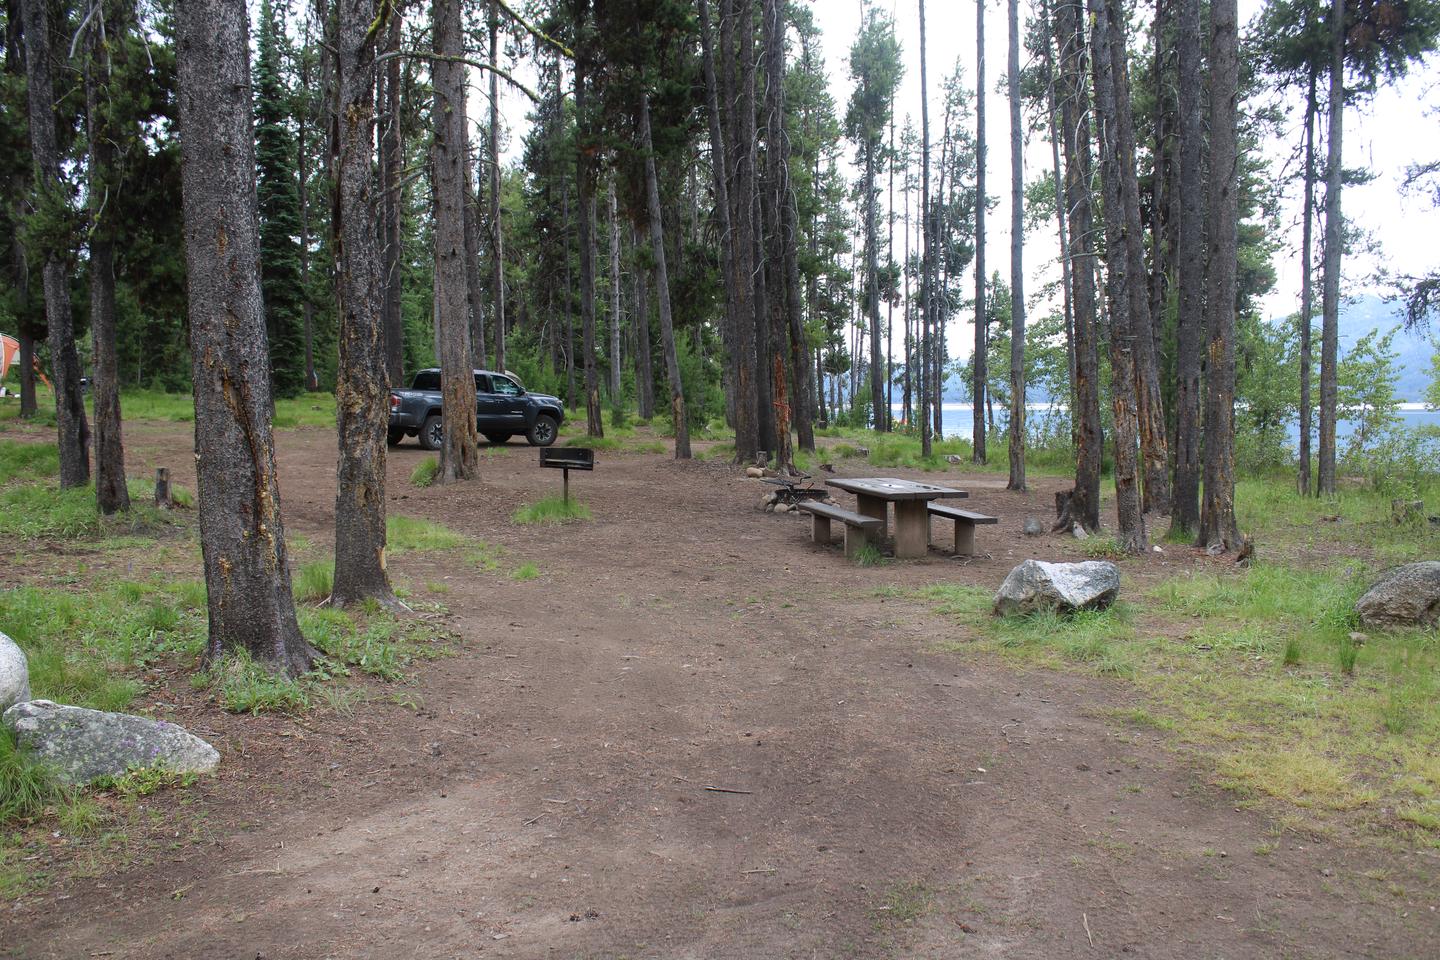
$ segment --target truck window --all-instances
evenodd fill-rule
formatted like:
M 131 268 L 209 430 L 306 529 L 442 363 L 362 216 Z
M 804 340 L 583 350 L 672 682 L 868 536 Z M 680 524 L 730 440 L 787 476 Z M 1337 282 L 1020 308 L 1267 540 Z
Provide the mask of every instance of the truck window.
M 421 371 L 416 373 L 413 384 L 413 389 L 423 391 L 440 391 L 441 387 L 440 375 L 438 371 Z
M 522 392 L 518 385 L 506 377 L 498 375 L 492 375 L 493 393 L 511 396 L 518 396 Z

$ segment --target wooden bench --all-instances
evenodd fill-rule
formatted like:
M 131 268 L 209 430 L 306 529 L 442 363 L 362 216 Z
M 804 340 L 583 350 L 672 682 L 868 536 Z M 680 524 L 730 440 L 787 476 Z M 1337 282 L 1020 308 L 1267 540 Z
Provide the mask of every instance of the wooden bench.
M 873 542 L 883 529 L 885 524 L 883 520 L 861 514 L 827 503 L 811 501 L 798 504 L 795 509 L 812 515 L 812 540 L 816 543 L 828 545 L 831 541 L 831 523 L 833 519 L 845 523 L 845 556 L 853 559 L 864 544 Z
M 998 524 L 998 518 L 931 501 L 927 508 L 930 515 L 954 520 L 954 551 L 957 555 L 970 556 L 974 555 L 974 535 L 976 525 Z

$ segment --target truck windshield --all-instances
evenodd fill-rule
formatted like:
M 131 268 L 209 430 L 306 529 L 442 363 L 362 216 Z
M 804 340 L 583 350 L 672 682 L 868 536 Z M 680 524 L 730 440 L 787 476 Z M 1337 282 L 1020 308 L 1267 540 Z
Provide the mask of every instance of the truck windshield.
M 415 374 L 412 388 L 421 391 L 440 391 L 441 387 L 440 375 L 438 371 L 420 371 Z

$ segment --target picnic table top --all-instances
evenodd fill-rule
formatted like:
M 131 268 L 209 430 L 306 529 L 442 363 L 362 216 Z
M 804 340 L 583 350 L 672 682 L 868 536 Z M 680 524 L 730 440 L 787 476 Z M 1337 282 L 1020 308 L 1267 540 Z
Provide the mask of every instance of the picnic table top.
M 907 500 L 929 500 L 941 498 L 966 497 L 966 492 L 958 489 L 896 478 L 834 478 L 826 481 L 827 485 L 856 494 L 892 501 Z

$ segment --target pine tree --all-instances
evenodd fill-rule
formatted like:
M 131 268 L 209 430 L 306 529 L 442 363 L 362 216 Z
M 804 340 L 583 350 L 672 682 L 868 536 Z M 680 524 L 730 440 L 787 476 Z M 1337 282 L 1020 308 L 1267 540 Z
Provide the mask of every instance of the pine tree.
M 301 233 L 297 170 L 297 147 L 291 131 L 293 98 L 282 74 L 285 36 L 271 0 L 260 0 L 256 58 L 254 70 L 255 112 L 255 149 L 260 225 L 260 255 L 261 283 L 270 351 L 273 394 L 278 397 L 296 396 L 305 389 L 304 340 L 304 290 L 301 277 L 300 250 L 297 240 Z

